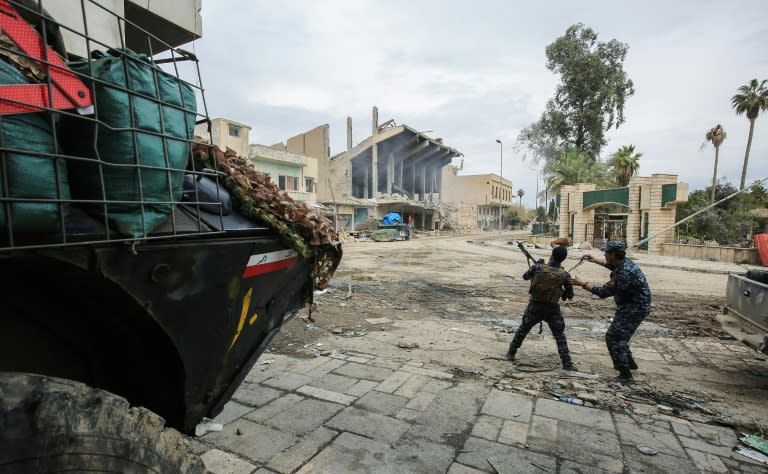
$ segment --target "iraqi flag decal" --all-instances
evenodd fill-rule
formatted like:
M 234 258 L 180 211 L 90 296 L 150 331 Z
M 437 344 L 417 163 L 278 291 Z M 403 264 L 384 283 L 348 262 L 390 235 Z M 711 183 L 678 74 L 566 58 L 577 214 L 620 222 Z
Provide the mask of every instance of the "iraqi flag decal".
M 261 254 L 253 255 L 250 257 L 247 265 L 243 273 L 242 278 L 249 278 L 275 271 L 291 267 L 297 262 L 297 251 L 288 249 L 290 250 L 283 250 Z

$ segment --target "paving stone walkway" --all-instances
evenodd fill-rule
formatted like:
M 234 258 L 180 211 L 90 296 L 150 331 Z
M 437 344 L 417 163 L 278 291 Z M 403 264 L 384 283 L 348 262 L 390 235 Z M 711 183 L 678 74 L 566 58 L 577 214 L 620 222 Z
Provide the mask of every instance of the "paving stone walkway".
M 362 353 L 348 353 L 304 359 L 265 353 L 215 421 L 223 424 L 225 429 L 190 440 L 212 474 L 285 473 L 447 473 L 451 474 L 545 472 L 576 473 L 668 472 L 681 473 L 706 472 L 765 473 L 767 468 L 731 450 L 737 443 L 736 433 L 729 428 L 697 423 L 665 415 L 643 416 L 618 413 L 497 390 L 486 379 L 458 378 L 440 368 L 402 358 L 384 358 Z M 638 446 L 651 447 L 657 454 L 643 454 Z

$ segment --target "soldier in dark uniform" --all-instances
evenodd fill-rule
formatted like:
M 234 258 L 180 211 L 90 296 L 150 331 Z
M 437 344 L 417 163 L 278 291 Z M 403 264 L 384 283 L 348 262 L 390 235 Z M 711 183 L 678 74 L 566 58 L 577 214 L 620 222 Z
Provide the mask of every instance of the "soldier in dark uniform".
M 615 369 L 621 374 L 615 380 L 624 384 L 633 382 L 632 370 L 637 370 L 637 366 L 633 359 L 629 346 L 629 341 L 641 323 L 650 314 L 652 295 L 644 274 L 634 262 L 626 258 L 626 247 L 624 242 L 620 240 L 609 241 L 604 251 L 605 261 L 601 261 L 590 255 L 586 255 L 584 259 L 610 269 L 610 280 L 602 286 L 595 286 L 578 278 L 570 279 L 571 284 L 580 286 L 586 290 L 602 298 L 613 296 L 616 304 L 615 317 L 605 335 L 606 344 Z
M 544 264 L 542 260 L 534 264 L 522 277 L 526 280 L 532 280 L 529 292 L 529 302 L 522 319 L 522 323 L 517 330 L 506 355 L 507 360 L 515 360 L 516 353 L 531 329 L 538 323 L 546 321 L 555 339 L 564 370 L 577 371 L 570 356 L 565 333 L 565 322 L 560 308 L 559 299 L 573 299 L 573 288 L 569 282 L 570 276 L 561 266 L 567 255 L 567 247 L 559 246 L 553 249 L 548 263 Z

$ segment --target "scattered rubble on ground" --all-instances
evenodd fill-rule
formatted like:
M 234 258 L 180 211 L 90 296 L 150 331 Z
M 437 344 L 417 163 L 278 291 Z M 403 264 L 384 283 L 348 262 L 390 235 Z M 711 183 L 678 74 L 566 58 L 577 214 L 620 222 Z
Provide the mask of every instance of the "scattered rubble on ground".
M 633 340 L 637 347 L 654 338 L 665 341 L 666 347 L 659 355 L 680 363 L 655 362 L 665 372 L 641 371 L 636 384 L 628 387 L 607 381 L 606 370 L 599 375 L 561 372 L 552 341 L 548 359 L 541 366 L 511 365 L 505 361 L 483 360 L 503 357 L 502 348 L 494 358 L 483 345 L 508 345 L 527 303 L 527 282 L 502 276 L 523 274 L 525 262 L 519 251 L 502 246 L 503 257 L 497 257 L 495 245 L 477 246 L 478 239 L 454 238 L 421 241 L 385 246 L 359 241 L 359 248 L 368 249 L 365 258 L 356 257 L 358 242 L 352 245 L 327 291 L 316 295 L 315 331 L 306 331 L 303 324 L 285 324 L 272 344 L 273 351 L 301 357 L 314 357 L 318 348 L 303 348 L 304 344 L 323 339 L 331 351 L 366 342 L 390 344 L 396 353 L 434 363 L 439 357 L 435 351 L 461 350 L 468 357 L 446 366 L 458 377 L 482 378 L 499 390 L 544 398 L 555 399 L 553 394 L 580 399 L 586 405 L 630 415 L 643 414 L 667 421 L 684 420 L 739 426 L 748 426 L 750 414 L 734 403 L 747 396 L 752 403 L 762 388 L 758 385 L 749 385 L 751 392 L 733 392 L 733 385 L 727 384 L 706 394 L 699 386 L 684 387 L 687 393 L 672 390 L 665 382 L 692 369 L 730 374 L 744 374 L 752 380 L 765 380 L 766 370 L 743 361 L 762 357 L 749 352 L 740 353 L 737 347 L 694 360 L 684 345 L 722 346 L 722 332 L 715 318 L 724 303 L 724 292 L 712 290 L 706 295 L 691 293 L 690 288 L 698 289 L 708 277 L 692 273 L 672 291 L 664 287 L 654 288 L 654 309 Z M 602 300 L 579 292 L 574 300 L 562 304 L 571 352 L 584 359 L 579 344 L 600 347 L 615 306 L 611 299 Z M 402 328 L 427 320 L 441 328 L 439 334 L 407 334 Z M 583 265 L 577 271 L 607 279 L 608 274 L 595 265 Z M 755 416 L 757 426 L 766 426 L 767 415 Z M 389 319 L 392 323 L 370 324 L 380 318 Z M 541 338 L 552 338 L 545 324 Z M 581 364 L 577 358 L 575 364 L 586 371 L 590 364 Z M 664 278 L 665 269 L 654 269 Z M 520 261 L 516 268 L 512 258 L 516 256 Z M 529 337 L 537 335 L 537 326 Z

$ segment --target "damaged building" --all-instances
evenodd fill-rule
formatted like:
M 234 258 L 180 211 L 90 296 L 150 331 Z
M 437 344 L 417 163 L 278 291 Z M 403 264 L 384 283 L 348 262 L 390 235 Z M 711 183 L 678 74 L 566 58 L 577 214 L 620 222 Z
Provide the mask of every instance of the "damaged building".
M 197 134 L 224 148 L 237 149 L 238 156 L 249 156 L 257 170 L 267 173 L 278 185 L 295 199 L 305 201 L 337 222 L 339 229 L 355 230 L 356 226 L 372 219 L 379 221 L 389 212 L 397 212 L 416 229 L 425 230 L 442 229 L 448 216 L 456 209 L 443 198 L 444 168 L 451 164 L 453 158 L 463 156 L 460 152 L 444 144 L 441 138 L 433 138 L 406 125 L 397 125 L 393 119 L 379 124 L 377 107 L 373 107 L 371 135 L 353 147 L 351 118 L 347 118 L 347 146 L 344 152 L 330 156 L 329 126 L 324 124 L 271 146 L 256 145 L 244 146 L 241 142 L 247 135 L 248 126 L 226 119 L 215 119 L 215 133 L 206 136 L 201 129 Z
M 318 175 L 317 198 L 319 203 L 334 210 L 333 217 L 337 219 L 340 228 L 351 230 L 371 218 L 379 220 L 388 213 L 397 212 L 416 229 L 428 230 L 441 228 L 446 216 L 446 208 L 441 199 L 443 168 L 451 163 L 454 157 L 463 156 L 460 152 L 443 144 L 442 139 L 432 138 L 406 125 L 397 125 L 393 119 L 379 124 L 377 107 L 373 107 L 371 135 L 353 147 L 351 118 L 347 120 L 347 150 L 330 157 L 329 151 L 328 125 L 324 125 L 289 139 L 285 145 L 279 144 L 273 147 L 282 146 L 285 150 L 318 158 Z
M 453 158 L 462 155 L 456 150 L 443 144 L 441 139 L 434 139 L 406 125 L 397 125 L 392 119 L 379 125 L 378 110 L 374 106 L 372 116 L 372 135 L 356 146 L 352 147 L 352 131 L 351 118 L 347 124 L 347 150 L 330 158 L 328 168 L 328 195 L 320 191 L 319 198 L 323 204 L 335 206 L 338 210 L 340 224 L 351 229 L 371 217 L 379 219 L 390 212 L 396 212 L 418 229 L 439 229 L 447 213 L 441 202 L 442 169 L 451 163 Z

